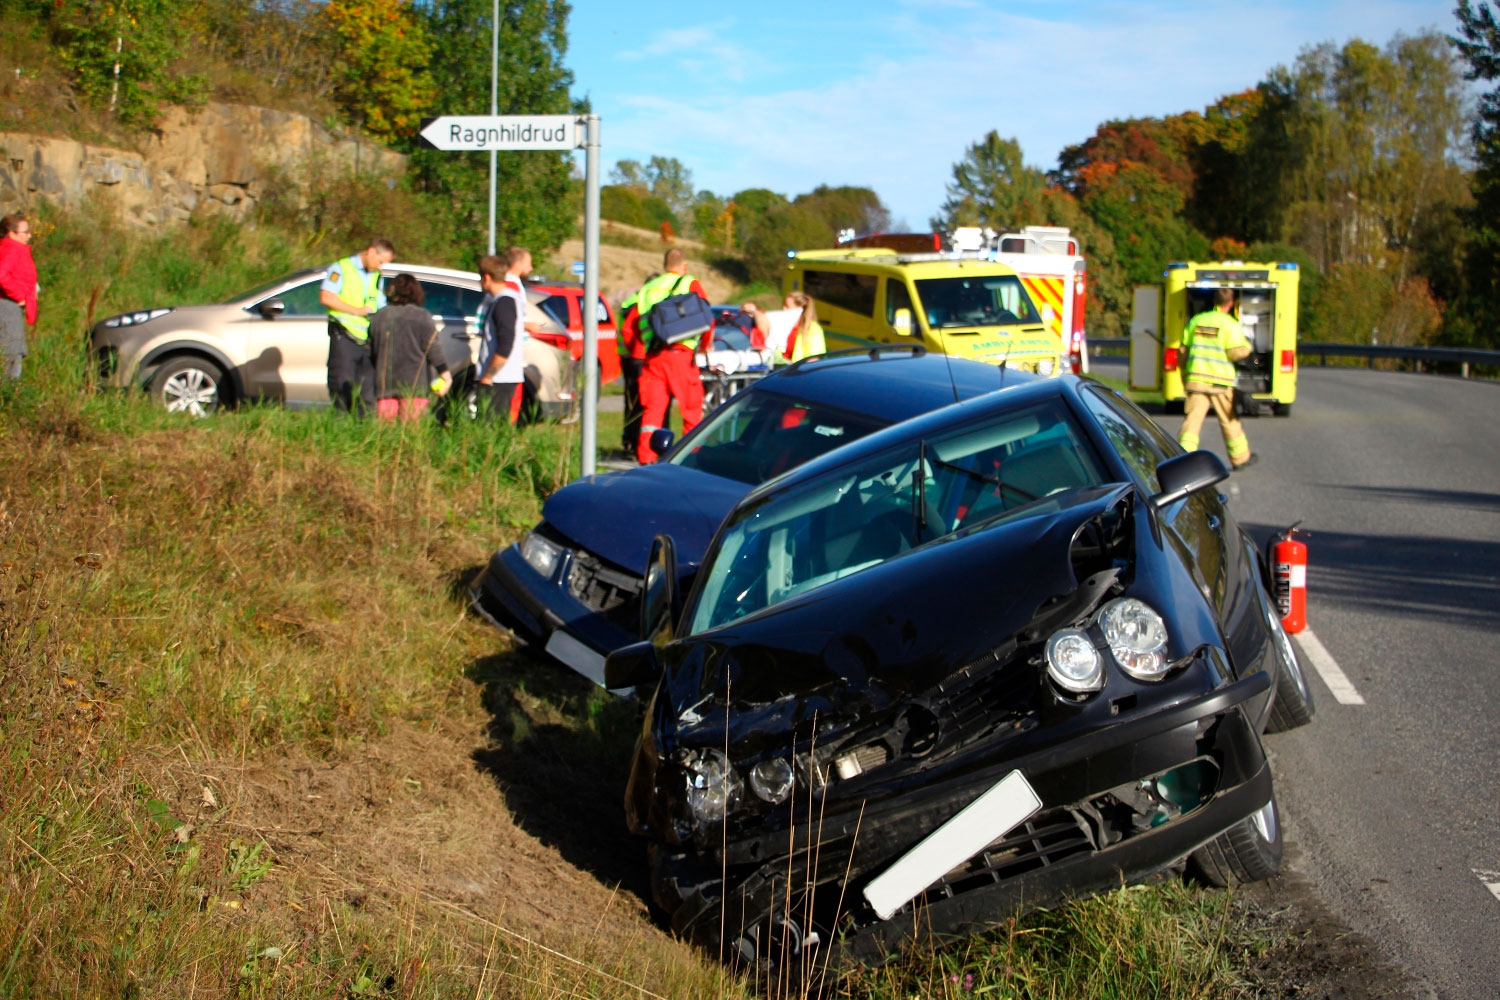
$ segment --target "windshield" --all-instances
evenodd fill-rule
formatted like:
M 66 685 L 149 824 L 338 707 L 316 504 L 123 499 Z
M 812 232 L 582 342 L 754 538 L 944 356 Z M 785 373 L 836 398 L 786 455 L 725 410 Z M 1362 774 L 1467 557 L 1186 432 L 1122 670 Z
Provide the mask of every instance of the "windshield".
M 702 590 L 691 617 L 690 634 L 722 625 L 858 572 L 934 540 L 980 525 L 1029 513 L 1051 513 L 1058 505 L 1047 498 L 1106 481 L 1094 454 L 1065 405 L 1054 399 L 1025 409 L 997 415 L 925 440 L 908 442 L 779 495 L 774 494 L 735 513 L 701 574 Z
M 883 426 L 884 422 L 807 401 L 789 398 L 770 391 L 745 391 L 712 414 L 700 430 L 682 448 L 671 456 L 668 462 L 754 486 Z
M 286 274 L 241 293 L 235 295 L 223 304 L 233 304 L 248 300 L 256 300 L 298 278 L 307 276 L 318 272 L 311 270 L 305 270 Z
M 917 292 L 930 329 L 1040 323 L 1041 320 L 1018 278 L 1013 275 L 976 275 L 915 281 Z

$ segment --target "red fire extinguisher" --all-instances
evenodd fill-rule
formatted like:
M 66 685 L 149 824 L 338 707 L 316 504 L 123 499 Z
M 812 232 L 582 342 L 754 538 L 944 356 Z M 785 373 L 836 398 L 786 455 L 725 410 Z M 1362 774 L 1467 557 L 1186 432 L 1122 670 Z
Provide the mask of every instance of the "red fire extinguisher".
M 1275 593 L 1284 628 L 1289 633 L 1298 633 L 1306 629 L 1306 576 L 1308 557 L 1308 547 L 1296 538 L 1299 521 L 1272 538 L 1269 545 Z

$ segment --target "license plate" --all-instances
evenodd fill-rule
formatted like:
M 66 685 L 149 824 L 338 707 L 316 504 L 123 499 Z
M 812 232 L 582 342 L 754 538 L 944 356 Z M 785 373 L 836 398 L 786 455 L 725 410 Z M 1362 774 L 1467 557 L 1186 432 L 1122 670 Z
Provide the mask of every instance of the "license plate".
M 1041 808 L 1043 804 L 1021 771 L 1011 772 L 948 821 L 931 833 L 865 887 L 864 896 L 881 919 L 887 919 L 944 875 L 1020 825 Z
M 605 658 L 565 631 L 558 629 L 551 633 L 544 648 L 545 652 L 600 686 L 604 686 L 604 670 Z

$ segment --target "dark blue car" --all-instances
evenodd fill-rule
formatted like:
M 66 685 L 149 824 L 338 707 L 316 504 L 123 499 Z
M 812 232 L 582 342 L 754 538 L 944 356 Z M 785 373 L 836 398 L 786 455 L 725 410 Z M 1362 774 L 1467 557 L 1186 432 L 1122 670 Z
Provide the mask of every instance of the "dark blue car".
M 664 532 L 674 537 L 682 586 L 686 590 L 721 520 L 750 489 L 831 450 L 887 426 L 964 399 L 1035 378 L 986 364 L 923 353 L 920 349 L 840 352 L 789 366 L 759 380 L 718 409 L 654 465 L 586 477 L 569 484 L 545 502 L 542 522 L 518 543 L 498 550 L 469 593 L 476 610 L 601 685 L 605 655 L 637 639 L 638 596 L 653 537 Z

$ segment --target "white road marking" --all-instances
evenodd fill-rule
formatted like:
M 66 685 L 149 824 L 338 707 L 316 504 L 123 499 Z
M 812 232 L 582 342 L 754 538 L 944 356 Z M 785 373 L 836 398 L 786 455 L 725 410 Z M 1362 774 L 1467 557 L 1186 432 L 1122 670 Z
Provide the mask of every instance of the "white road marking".
M 1500 872 L 1481 870 L 1474 870 L 1474 872 L 1485 887 L 1495 896 L 1497 900 L 1500 900 Z
M 1301 648 L 1337 701 L 1346 705 L 1364 705 L 1365 701 L 1332 657 L 1310 629 L 1305 629 L 1293 637 Z

